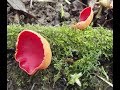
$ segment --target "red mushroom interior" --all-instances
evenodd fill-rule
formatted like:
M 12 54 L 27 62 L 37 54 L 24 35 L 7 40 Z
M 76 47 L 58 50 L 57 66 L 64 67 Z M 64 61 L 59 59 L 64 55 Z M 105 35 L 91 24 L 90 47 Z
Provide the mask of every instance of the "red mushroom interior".
M 89 16 L 91 12 L 91 7 L 87 7 L 89 8 L 86 8 L 81 12 L 79 18 L 80 16 L 80 21 L 85 21 Z
M 42 63 L 44 55 L 44 51 L 42 42 L 41 41 L 40 37 L 39 37 L 35 34 L 31 32 L 27 31 L 25 31 L 21 33 L 18 39 L 17 49 L 16 60 L 19 61 L 19 66 L 28 73 L 30 73 L 34 72 L 35 69 Z

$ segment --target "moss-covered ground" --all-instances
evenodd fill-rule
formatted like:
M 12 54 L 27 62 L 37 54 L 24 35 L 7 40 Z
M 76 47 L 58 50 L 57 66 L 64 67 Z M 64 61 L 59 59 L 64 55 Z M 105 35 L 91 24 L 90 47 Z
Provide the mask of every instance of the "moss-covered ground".
M 56 27 L 49 26 L 45 27 L 46 26 L 32 25 L 27 25 L 23 26 L 17 25 L 8 25 L 7 28 L 7 52 L 8 50 L 7 59 L 7 84 L 8 90 L 111 90 L 107 88 L 112 87 L 104 81 L 97 77 L 98 76 L 102 77 L 103 78 L 109 82 L 112 83 L 112 72 L 113 44 L 113 31 L 106 28 L 100 27 L 96 27 L 94 28 L 90 26 L 87 29 L 83 30 L 77 30 L 65 25 Z M 50 44 L 52 52 L 52 61 L 50 65 L 46 70 L 42 70 L 38 71 L 35 75 L 31 76 L 28 75 L 23 71 L 19 68 L 18 64 L 15 60 L 14 58 L 16 39 L 17 41 L 17 35 L 18 35 L 20 31 L 24 30 L 25 29 L 29 29 L 37 32 L 47 39 Z M 76 83 L 74 78 L 79 78 L 77 79 L 81 82 L 81 86 L 80 86 Z M 83 76 L 79 76 L 80 72 Z M 78 74 L 79 77 L 77 77 Z

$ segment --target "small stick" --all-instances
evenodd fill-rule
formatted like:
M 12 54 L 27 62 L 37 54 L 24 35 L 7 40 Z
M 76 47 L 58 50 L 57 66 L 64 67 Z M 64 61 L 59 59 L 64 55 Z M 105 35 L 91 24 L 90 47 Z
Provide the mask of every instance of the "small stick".
M 110 86 L 113 87 L 113 84 L 109 82 L 102 77 L 96 74 L 95 73 L 96 76 L 105 82 Z
M 80 1 L 81 4 L 87 7 L 88 6 Z
M 34 83 L 31 88 L 31 90 L 33 90 L 35 85 L 35 83 Z
M 100 18 L 101 13 L 103 8 L 101 5 L 100 8 L 96 16 L 96 18 Z
M 30 0 L 30 7 L 31 9 L 32 5 L 33 0 Z

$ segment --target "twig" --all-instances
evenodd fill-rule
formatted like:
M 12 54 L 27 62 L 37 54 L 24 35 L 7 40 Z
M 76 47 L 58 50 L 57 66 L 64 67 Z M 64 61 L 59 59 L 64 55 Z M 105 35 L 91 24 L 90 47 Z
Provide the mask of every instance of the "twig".
M 36 83 L 34 83 L 31 88 L 31 90 L 33 90 L 35 86 Z
M 100 18 L 101 13 L 103 8 L 101 5 L 100 8 L 96 16 L 96 18 Z
M 106 83 L 110 86 L 113 87 L 113 84 L 109 82 L 102 77 L 96 74 L 95 75 Z
M 85 4 L 80 1 L 81 4 L 87 7 L 88 5 Z
M 32 5 L 33 0 L 30 0 L 30 7 L 31 9 Z

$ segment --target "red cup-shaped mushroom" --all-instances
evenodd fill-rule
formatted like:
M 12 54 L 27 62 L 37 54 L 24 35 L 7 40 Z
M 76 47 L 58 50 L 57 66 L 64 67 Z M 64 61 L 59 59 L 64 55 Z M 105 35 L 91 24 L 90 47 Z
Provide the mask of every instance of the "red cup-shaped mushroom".
M 19 33 L 17 40 L 16 47 L 15 59 L 18 63 L 19 61 L 19 67 L 23 70 L 30 75 L 33 75 L 36 71 L 41 69 L 45 69 L 50 65 L 51 61 L 52 55 L 51 51 L 50 46 L 47 40 L 39 34 L 33 31 L 29 30 L 23 30 L 23 31 Z
M 72 26 L 75 28 L 80 29 L 84 29 L 88 27 L 92 21 L 93 17 L 93 11 L 91 7 L 88 7 L 86 8 L 81 11 L 79 16 L 80 20 L 79 22 Z

